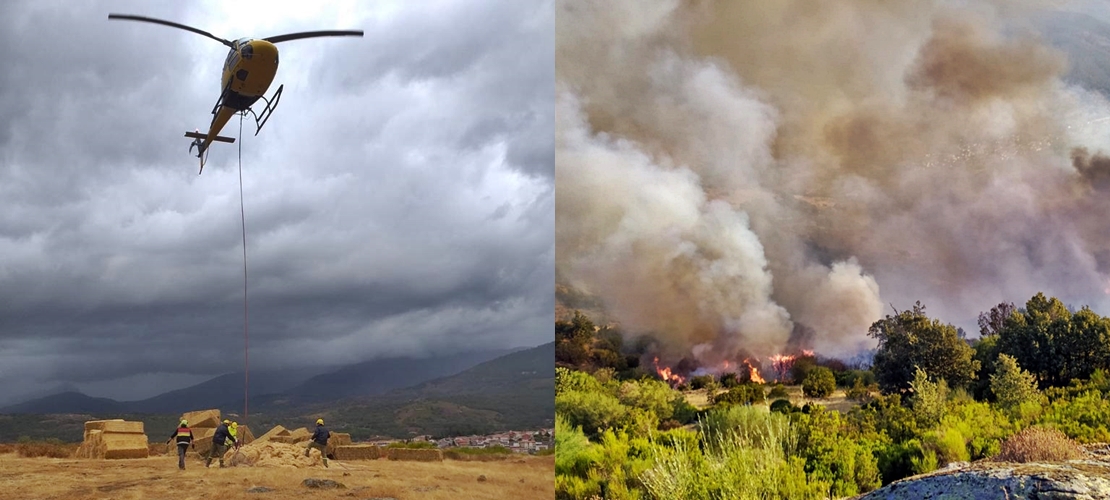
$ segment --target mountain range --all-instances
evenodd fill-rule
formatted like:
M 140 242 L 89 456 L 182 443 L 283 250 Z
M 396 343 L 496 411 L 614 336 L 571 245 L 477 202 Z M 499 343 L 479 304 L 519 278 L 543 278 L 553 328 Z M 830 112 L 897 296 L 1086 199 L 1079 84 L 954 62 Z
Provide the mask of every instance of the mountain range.
M 259 411 L 274 405 L 284 408 L 360 396 L 373 396 L 433 379 L 458 373 L 478 364 L 513 352 L 510 348 L 427 358 L 385 358 L 345 366 L 323 374 L 302 370 L 280 370 L 251 372 L 251 393 L 249 403 Z M 245 381 L 243 371 L 218 376 L 201 383 L 141 400 L 124 402 L 85 395 L 74 388 L 0 408 L 0 414 L 46 414 L 69 413 L 96 414 L 113 413 L 152 414 L 176 414 L 201 408 L 242 409 Z
M 305 426 L 319 417 L 327 418 L 330 430 L 350 433 L 355 441 L 375 437 L 403 438 L 418 435 L 444 436 L 487 433 L 510 429 L 521 430 L 554 426 L 554 342 L 535 347 L 511 350 L 500 356 L 494 351 L 416 360 L 394 359 L 390 365 L 382 361 L 348 366 L 303 380 L 284 380 L 287 390 L 251 399 L 250 417 L 239 417 L 242 383 L 241 374 L 224 375 L 195 386 L 136 402 L 120 402 L 105 398 L 94 398 L 72 390 L 0 409 L 0 442 L 10 442 L 25 437 L 36 439 L 56 438 L 66 441 L 80 441 L 86 419 L 119 418 L 143 421 L 150 440 L 159 439 L 161 430 L 172 431 L 181 412 L 215 407 L 254 429 L 266 430 L 278 424 L 291 428 Z M 213 397 L 235 397 L 225 405 L 212 405 Z M 320 386 L 342 386 L 322 393 L 304 390 Z M 467 366 L 447 376 L 434 376 L 462 365 Z

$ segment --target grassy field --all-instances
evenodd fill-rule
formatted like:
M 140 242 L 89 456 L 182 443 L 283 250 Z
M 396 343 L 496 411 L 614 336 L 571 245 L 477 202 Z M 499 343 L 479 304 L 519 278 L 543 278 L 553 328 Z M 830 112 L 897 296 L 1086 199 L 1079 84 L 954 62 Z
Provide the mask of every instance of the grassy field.
M 808 398 L 804 396 L 800 385 L 794 386 L 785 386 L 789 395 L 789 399 L 793 404 L 801 406 L 807 403 L 820 404 L 830 409 L 845 413 L 858 403 L 846 399 L 844 390 L 838 388 L 830 397 L 822 399 Z M 688 402 L 699 409 L 704 409 L 710 405 L 706 391 L 702 390 L 695 391 L 685 391 L 683 394 Z M 760 406 L 767 407 L 773 400 L 769 399 Z M 764 393 L 770 393 L 769 387 Z M 718 393 L 725 391 L 722 388 Z
M 398 500 L 418 500 L 536 498 L 554 498 L 554 456 L 521 456 L 499 461 L 485 462 L 473 461 L 413 462 L 381 460 L 365 461 L 329 461 L 330 467 L 290 468 L 236 467 L 206 469 L 200 461 L 188 461 L 185 471 L 177 470 L 176 458 L 166 455 L 134 460 L 86 460 L 47 458 L 22 458 L 9 447 L 0 455 L 0 497 L 68 500 L 113 498 L 120 499 L 169 498 L 180 500 L 221 498 L 283 500 L 306 498 L 392 498 Z M 309 489 L 301 484 L 307 478 L 330 479 L 346 485 L 346 489 Z M 264 493 L 247 493 L 256 486 L 272 490 Z

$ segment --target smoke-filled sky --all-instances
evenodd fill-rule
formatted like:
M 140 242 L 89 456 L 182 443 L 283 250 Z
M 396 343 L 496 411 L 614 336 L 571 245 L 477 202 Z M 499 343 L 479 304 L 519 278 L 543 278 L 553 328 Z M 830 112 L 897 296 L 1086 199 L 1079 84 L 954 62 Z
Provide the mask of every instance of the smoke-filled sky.
M 250 116 L 243 126 L 242 173 L 247 245 L 251 369 L 345 364 L 383 356 L 443 354 L 469 350 L 538 345 L 550 341 L 553 318 L 554 204 L 554 3 L 505 0 L 331 2 L 316 7 L 302 2 L 175 2 L 34 0 L 0 2 L 0 357 L 0 400 L 70 382 L 92 395 L 132 401 L 243 368 L 243 260 L 237 144 L 214 144 L 202 175 L 182 133 L 208 127 L 227 47 L 199 35 L 155 24 L 108 20 L 108 13 L 136 14 L 182 22 L 230 39 L 326 29 L 362 29 L 366 37 L 318 38 L 280 43 L 280 68 L 268 95 L 285 85 L 278 109 L 257 137 Z M 221 134 L 237 138 L 239 123 L 234 117 Z
M 1039 20 L 1061 9 L 1080 7 L 1109 19 L 1105 5 L 1083 2 L 913 0 L 890 2 L 870 0 L 745 2 L 702 0 L 557 1 L 556 72 L 556 267 L 568 282 L 601 296 L 610 312 L 632 332 L 656 332 L 672 356 L 742 349 L 763 357 L 783 350 L 793 332 L 812 328 L 818 353 L 846 356 L 875 345 L 865 334 L 872 321 L 922 300 L 930 314 L 977 334 L 976 316 L 1002 300 L 1022 304 L 1038 291 L 1110 315 L 1110 181 L 1110 115 L 1107 99 L 1069 76 L 1070 56 L 1041 37 Z M 1110 25 L 1083 36 L 1110 44 Z

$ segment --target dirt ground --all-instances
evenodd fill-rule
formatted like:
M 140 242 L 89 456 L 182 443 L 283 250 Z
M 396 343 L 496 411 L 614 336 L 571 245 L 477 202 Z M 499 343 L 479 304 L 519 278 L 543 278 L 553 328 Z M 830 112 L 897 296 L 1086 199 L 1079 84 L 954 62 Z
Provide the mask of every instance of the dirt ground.
M 516 456 L 502 461 L 478 462 L 446 460 L 442 462 L 414 462 L 381 460 L 365 461 L 329 461 L 330 468 L 317 467 L 299 468 L 230 467 L 221 469 L 215 464 L 207 470 L 200 461 L 189 460 L 184 471 L 178 469 L 176 456 L 157 456 L 145 459 L 119 460 L 90 460 L 20 457 L 14 453 L 0 454 L 0 499 L 136 499 L 159 498 L 178 500 L 211 499 L 289 500 L 302 498 L 427 500 L 468 499 L 525 499 L 554 497 L 554 456 Z M 344 484 L 346 489 L 311 489 L 301 484 L 306 478 L 329 479 Z M 255 487 L 268 488 L 267 492 L 248 492 Z

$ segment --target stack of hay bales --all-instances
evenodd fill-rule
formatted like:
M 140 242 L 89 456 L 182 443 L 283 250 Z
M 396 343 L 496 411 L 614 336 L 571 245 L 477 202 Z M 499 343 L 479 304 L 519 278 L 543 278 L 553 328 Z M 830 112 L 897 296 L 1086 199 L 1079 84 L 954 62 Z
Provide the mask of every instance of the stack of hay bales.
M 331 432 L 326 447 L 326 454 L 330 457 L 338 458 L 335 454 L 338 447 L 353 444 L 349 433 L 343 433 Z
M 334 456 L 336 460 L 375 460 L 383 456 L 381 448 L 375 445 L 363 444 L 355 445 L 353 444 L 337 445 L 334 451 Z
M 148 441 L 144 432 L 143 421 L 125 421 L 121 419 L 86 421 L 83 442 L 75 453 L 76 458 L 116 459 L 137 458 L 147 458 L 149 454 Z
M 387 448 L 387 459 L 392 460 L 419 461 L 443 461 L 443 454 L 441 450 L 437 449 L 417 449 L 395 448 Z

